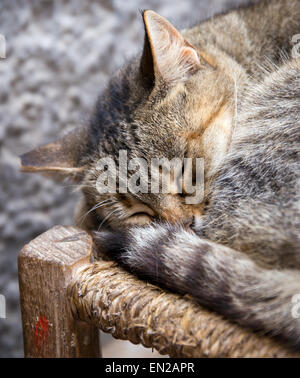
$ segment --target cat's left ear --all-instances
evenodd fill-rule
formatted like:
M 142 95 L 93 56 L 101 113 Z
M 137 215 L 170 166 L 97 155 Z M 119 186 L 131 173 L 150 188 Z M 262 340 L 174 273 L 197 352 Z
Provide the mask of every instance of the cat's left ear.
M 83 176 L 83 172 L 86 166 L 82 163 L 83 157 L 87 149 L 86 143 L 87 141 L 87 130 L 84 128 L 73 130 L 60 139 L 54 142 L 37 148 L 21 156 L 21 165 L 20 169 L 22 172 L 41 173 L 58 180 L 69 178 L 76 182 L 80 182 Z
M 169 21 L 153 11 L 147 9 L 143 14 L 145 29 L 145 41 L 143 53 L 141 61 L 141 70 L 143 77 L 154 83 L 161 81 L 169 84 L 187 79 L 200 68 L 200 60 L 196 50 L 180 33 Z

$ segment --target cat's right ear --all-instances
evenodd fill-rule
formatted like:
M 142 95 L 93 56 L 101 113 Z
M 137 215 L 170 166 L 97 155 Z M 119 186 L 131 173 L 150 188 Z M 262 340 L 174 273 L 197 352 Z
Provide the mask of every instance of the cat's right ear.
M 85 166 L 82 162 L 87 150 L 87 128 L 80 128 L 72 131 L 67 134 L 62 138 L 54 142 L 37 148 L 21 156 L 21 165 L 20 169 L 22 172 L 41 173 L 57 180 L 61 180 L 68 178 L 76 182 L 81 182 L 85 168 Z
M 150 10 L 143 11 L 143 17 L 145 28 L 145 38 L 143 54 L 141 60 L 141 72 L 143 77 L 149 84 L 154 85 L 160 82 L 169 84 L 187 79 L 200 68 L 200 60 L 196 50 L 180 33 L 170 22 L 155 12 Z

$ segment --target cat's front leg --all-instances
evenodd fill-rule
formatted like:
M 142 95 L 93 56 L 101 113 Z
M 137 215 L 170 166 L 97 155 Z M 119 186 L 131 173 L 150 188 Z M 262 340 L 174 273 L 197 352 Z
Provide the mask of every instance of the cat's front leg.
M 122 230 L 114 231 L 107 230 L 93 233 L 94 240 L 97 247 L 97 252 L 99 257 L 103 256 L 108 257 L 118 262 L 123 266 L 138 275 L 151 280 L 158 280 L 157 271 L 157 265 L 163 266 L 159 260 L 162 257 L 160 252 L 168 242 L 170 242 L 175 234 L 181 229 L 177 226 L 168 224 L 154 224 L 143 227 L 133 227 Z
M 155 224 L 142 228 L 133 228 L 126 231 L 111 232 L 105 231 L 94 234 L 95 241 L 100 251 L 114 259 L 133 273 L 144 279 L 176 292 L 193 296 L 200 304 L 208 307 L 236 321 L 241 324 L 279 337 L 290 345 L 300 349 L 300 318 L 293 316 L 293 298 L 300 293 L 300 273 L 295 270 L 269 270 L 261 268 L 250 259 L 247 255 L 201 238 L 195 234 L 180 227 L 167 224 Z

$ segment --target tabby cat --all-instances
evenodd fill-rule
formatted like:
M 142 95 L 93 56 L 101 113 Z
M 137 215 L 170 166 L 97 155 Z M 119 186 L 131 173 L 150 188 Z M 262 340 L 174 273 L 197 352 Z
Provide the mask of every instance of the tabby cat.
M 263 0 L 205 21 L 195 27 L 179 32 L 165 19 L 151 10 L 143 12 L 145 39 L 143 53 L 115 74 L 98 100 L 89 125 L 66 135 L 63 139 L 22 155 L 22 170 L 44 172 L 61 178 L 70 177 L 81 185 L 84 199 L 77 214 L 78 223 L 84 222 L 84 227 L 94 231 L 94 238 L 100 250 L 140 277 L 180 293 L 192 295 L 198 302 L 244 325 L 277 337 L 296 349 L 300 349 L 300 316 L 293 310 L 295 295 L 300 294 L 299 181 L 300 103 L 300 59 L 293 53 L 292 37 L 300 32 L 300 0 Z M 143 157 L 147 162 L 154 158 L 204 158 L 204 201 L 198 205 L 188 205 L 185 200 L 186 193 L 117 193 L 100 194 L 97 185 L 99 159 L 108 156 L 114 159 L 117 167 L 122 163 L 118 160 L 120 150 L 127 150 L 128 159 Z M 134 172 L 128 171 L 129 178 Z

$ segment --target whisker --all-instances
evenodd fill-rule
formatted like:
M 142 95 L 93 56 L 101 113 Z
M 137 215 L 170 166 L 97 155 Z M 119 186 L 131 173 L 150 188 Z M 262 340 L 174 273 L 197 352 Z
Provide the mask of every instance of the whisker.
M 118 209 L 116 209 L 113 211 L 104 218 L 101 223 L 99 227 L 98 226 L 98 231 L 100 230 L 102 226 L 111 216 L 112 215 L 116 212 L 120 210 Z
M 109 205 L 112 201 L 110 199 L 106 199 L 108 200 L 105 200 L 97 204 L 84 214 L 80 219 L 81 221 L 80 225 L 82 224 L 85 219 L 88 215 L 89 214 L 93 211 L 97 210 L 97 209 L 106 205 Z

